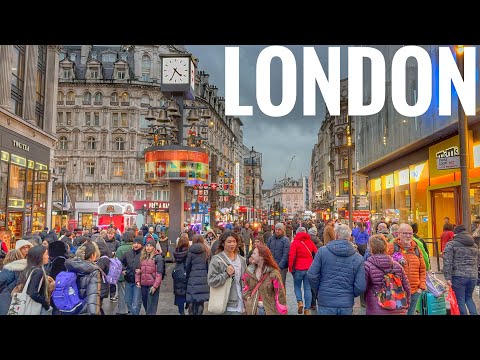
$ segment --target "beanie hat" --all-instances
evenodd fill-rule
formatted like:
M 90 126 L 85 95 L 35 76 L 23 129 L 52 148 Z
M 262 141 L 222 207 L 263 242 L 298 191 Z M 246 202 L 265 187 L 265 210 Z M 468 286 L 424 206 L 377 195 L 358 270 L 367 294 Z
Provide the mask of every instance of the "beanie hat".
M 148 240 L 146 244 L 146 245 L 150 245 L 154 247 L 156 247 L 156 241 L 154 240 Z
M 457 234 L 463 231 L 466 231 L 466 227 L 463 225 L 457 225 L 454 229 L 454 234 Z
M 22 240 L 18 240 L 15 245 L 15 249 L 18 250 L 23 247 L 26 246 L 33 247 L 33 246 L 29 241 L 21 239 Z
M 313 235 L 317 235 L 318 232 L 316 228 L 314 227 L 313 227 L 308 230 L 308 234 Z
M 284 224 L 282 223 L 278 223 L 275 225 L 275 229 L 279 229 L 283 231 L 285 230 Z
M 302 226 L 298 228 L 296 232 L 297 233 L 305 233 L 307 232 L 305 227 Z
M 133 243 L 138 243 L 142 245 L 143 245 L 143 237 L 139 236 L 140 237 L 135 237 L 135 240 L 134 238 Z

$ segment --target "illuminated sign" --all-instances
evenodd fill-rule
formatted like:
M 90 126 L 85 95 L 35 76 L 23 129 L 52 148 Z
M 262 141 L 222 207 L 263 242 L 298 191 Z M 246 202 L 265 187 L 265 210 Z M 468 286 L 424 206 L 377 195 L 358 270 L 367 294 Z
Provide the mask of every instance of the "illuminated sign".
M 115 209 L 113 205 L 108 205 L 105 211 L 105 212 L 110 213 L 114 213 L 115 211 Z
M 239 196 L 240 178 L 240 166 L 239 162 L 236 162 L 235 167 L 235 196 Z
M 15 140 L 12 140 L 13 144 L 13 146 L 21 149 L 26 151 L 30 151 L 29 145 L 24 144 L 19 142 Z

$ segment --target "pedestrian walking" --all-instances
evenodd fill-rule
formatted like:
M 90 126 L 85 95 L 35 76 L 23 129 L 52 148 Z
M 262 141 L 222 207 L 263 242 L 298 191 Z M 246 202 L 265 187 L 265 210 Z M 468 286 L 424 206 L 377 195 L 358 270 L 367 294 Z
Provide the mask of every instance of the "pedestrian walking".
M 207 281 L 208 269 L 209 268 L 208 263 L 210 255 L 210 250 L 205 243 L 203 236 L 199 234 L 195 234 L 192 238 L 192 244 L 189 249 L 186 261 L 187 286 L 186 299 L 190 315 L 203 315 L 204 303 L 209 300 L 209 286 Z
M 186 296 L 187 288 L 186 263 L 189 247 L 189 243 L 188 236 L 180 238 L 174 253 L 175 263 L 175 267 L 172 272 L 173 282 L 173 290 L 175 298 L 173 303 L 178 307 L 179 315 L 184 315 L 185 313 Z
M 280 222 L 275 225 L 275 234 L 271 236 L 266 245 L 270 250 L 276 262 L 280 269 L 283 284 L 286 286 L 286 277 L 288 270 L 288 260 L 290 245 L 290 241 L 285 235 L 285 225 Z

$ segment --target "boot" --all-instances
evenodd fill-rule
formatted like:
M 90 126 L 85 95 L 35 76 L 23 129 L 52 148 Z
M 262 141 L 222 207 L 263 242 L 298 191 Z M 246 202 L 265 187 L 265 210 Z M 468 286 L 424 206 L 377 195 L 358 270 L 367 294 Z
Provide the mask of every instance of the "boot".
M 303 312 L 304 307 L 303 302 L 304 301 L 297 301 L 298 309 L 298 314 L 302 314 Z
M 188 306 L 188 314 L 190 315 L 194 315 L 193 310 L 194 312 L 193 303 L 189 303 Z
M 310 310 L 309 309 L 305 309 L 304 311 L 304 315 L 310 315 Z
M 202 303 L 198 305 L 196 315 L 203 315 L 204 307 L 203 303 Z

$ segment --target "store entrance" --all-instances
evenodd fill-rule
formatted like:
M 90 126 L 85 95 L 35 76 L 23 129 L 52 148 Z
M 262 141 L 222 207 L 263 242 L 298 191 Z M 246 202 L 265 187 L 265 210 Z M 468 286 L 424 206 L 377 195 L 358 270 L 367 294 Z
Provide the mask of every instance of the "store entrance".
M 434 214 L 433 219 L 433 237 L 436 238 L 440 237 L 445 223 L 445 217 L 449 217 L 451 225 L 456 224 L 457 216 L 457 210 L 458 206 L 456 205 L 459 198 L 459 189 L 451 187 L 452 188 L 448 188 L 437 190 L 432 191 L 432 213 Z
M 17 240 L 22 238 L 23 232 L 23 226 L 22 228 L 23 221 L 23 217 L 24 213 L 22 212 L 8 212 L 8 229 L 11 231 L 12 235 L 12 239 Z

